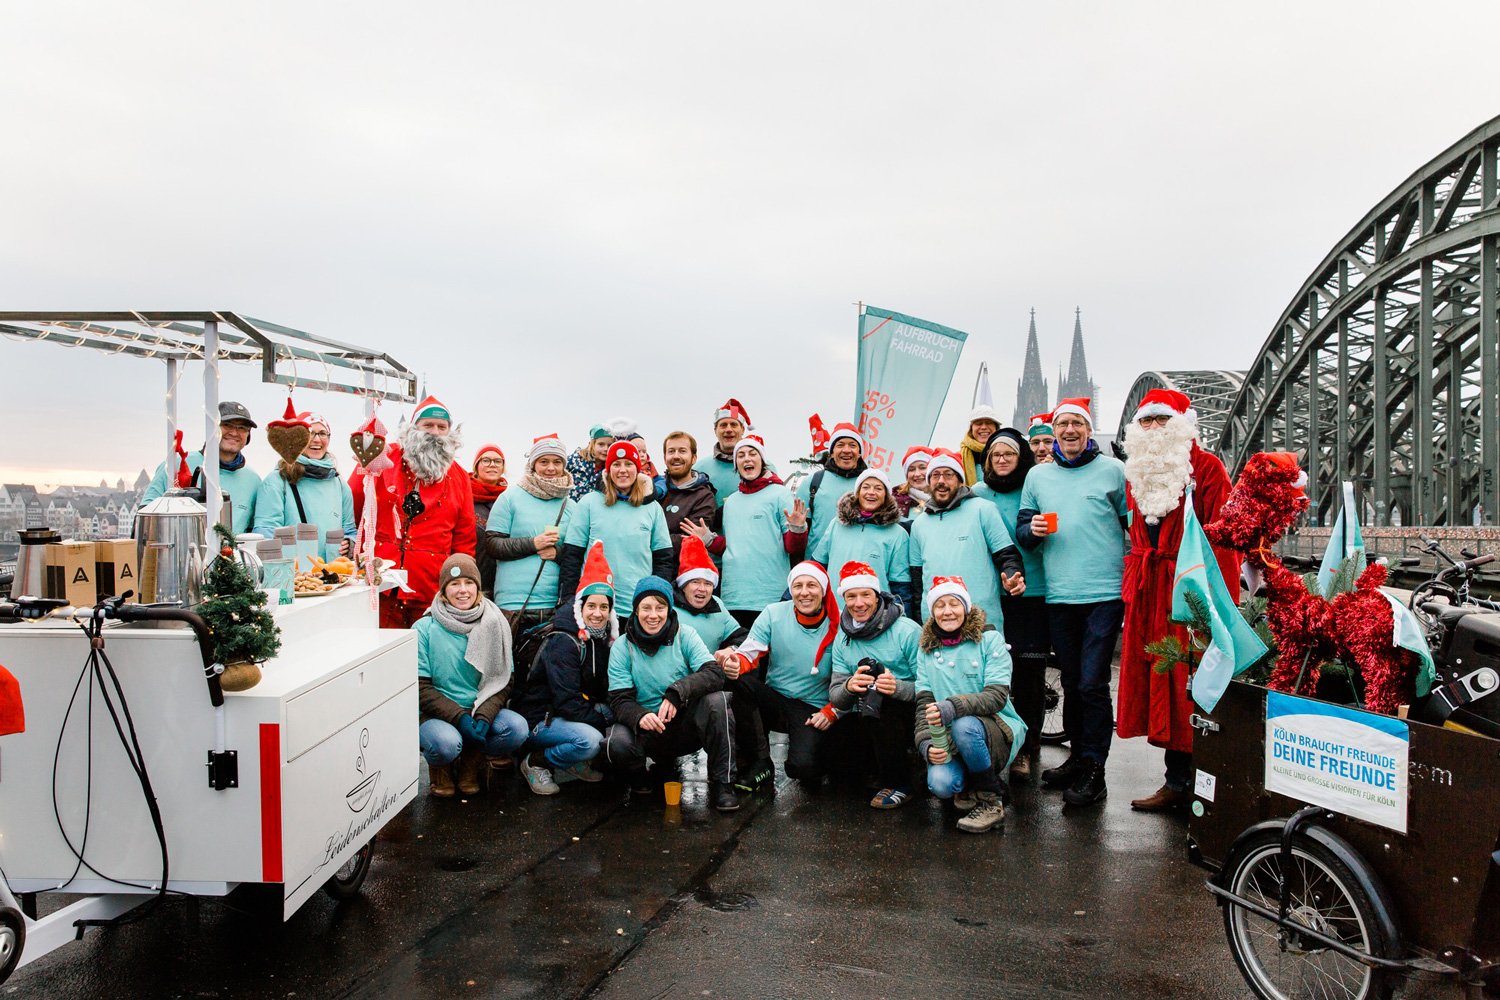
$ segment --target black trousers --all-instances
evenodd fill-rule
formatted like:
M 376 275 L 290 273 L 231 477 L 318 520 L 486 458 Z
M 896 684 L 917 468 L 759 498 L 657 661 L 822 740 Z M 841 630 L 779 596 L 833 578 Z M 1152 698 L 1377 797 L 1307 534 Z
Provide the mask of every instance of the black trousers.
M 740 626 L 747 629 L 753 626 L 754 622 L 761 612 L 758 610 L 731 610 L 730 614 Z
M 627 770 L 638 770 L 644 767 L 648 758 L 654 762 L 665 762 L 704 749 L 708 758 L 708 773 L 711 780 L 727 784 L 733 780 L 736 764 L 735 721 L 729 692 L 712 692 L 686 705 L 668 722 L 661 733 L 634 729 L 618 723 L 611 726 L 604 746 L 605 758 L 610 766 Z
M 1013 664 L 1011 695 L 1017 711 L 1026 727 L 1026 738 L 1020 752 L 1035 753 L 1039 750 L 1044 717 L 1045 669 L 1051 654 L 1050 626 L 1045 598 L 1001 594 L 1001 601 L 1004 618 L 1004 632 Z
M 790 778 L 815 782 L 822 778 L 826 770 L 821 751 L 824 732 L 806 724 L 809 717 L 818 710 L 818 706 L 784 696 L 757 678 L 741 677 L 734 684 L 739 713 L 756 712 L 764 732 L 781 732 L 787 734 L 789 742 L 785 771 Z M 751 745 L 742 737 L 741 752 L 758 752 L 758 748 Z

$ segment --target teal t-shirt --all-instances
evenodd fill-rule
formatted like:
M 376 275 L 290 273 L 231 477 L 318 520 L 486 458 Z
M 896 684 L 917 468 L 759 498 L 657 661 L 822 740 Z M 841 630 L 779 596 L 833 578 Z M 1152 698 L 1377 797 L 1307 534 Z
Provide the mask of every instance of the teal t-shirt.
M 915 686 L 918 692 L 928 691 L 937 702 L 958 695 L 978 694 L 988 684 L 1011 685 L 1012 661 L 999 631 L 986 631 L 979 643 L 965 642 L 953 647 L 941 647 L 931 652 L 918 652 Z M 1012 732 L 1011 761 L 1024 741 L 1026 728 L 1016 711 L 1011 699 L 998 715 Z
M 1020 508 L 1058 515 L 1057 533 L 1043 537 L 1037 551 L 1041 554 L 1047 581 L 1048 603 L 1079 604 L 1121 599 L 1124 560 L 1129 541 L 1119 519 L 1127 514 L 1125 474 L 1122 462 L 1102 454 L 1083 466 L 1070 469 L 1056 462 L 1040 464 L 1028 472 L 1021 494 Z
M 496 563 L 495 604 L 507 610 L 554 608 L 558 602 L 559 571 L 556 560 L 544 560 L 534 554 L 521 559 Z M 514 485 L 499 496 L 492 507 L 485 529 L 513 537 L 534 537 L 557 522 L 560 510 L 559 537 L 565 537 L 576 503 L 565 497 L 544 501 Z
M 971 488 L 976 495 L 996 505 L 1007 531 L 1015 538 L 1018 528 L 1018 516 L 1022 491 L 1018 489 L 1005 493 L 997 493 L 987 485 L 981 483 Z M 1028 550 L 1018 546 L 1022 557 L 1026 587 L 1023 597 L 1046 597 L 1046 584 L 1042 557 L 1039 550 Z
M 721 592 L 726 608 L 733 610 L 757 610 L 779 600 L 787 588 L 787 577 L 792 564 L 783 544 L 783 535 L 788 529 L 785 511 L 793 506 L 792 494 L 784 485 L 771 484 L 752 494 L 735 491 L 726 501 L 722 513 L 722 533 L 725 539 Z
M 275 528 L 307 523 L 316 524 L 320 530 L 319 546 L 321 559 L 330 560 L 338 556 L 337 548 L 330 549 L 326 541 L 327 531 L 341 528 L 352 545 L 356 530 L 351 489 L 347 483 L 336 475 L 322 480 L 305 476 L 296 483 L 306 517 L 306 523 L 299 515 L 296 499 L 278 468 L 262 481 L 255 503 L 254 532 L 268 538 L 273 537 Z M 331 468 L 332 464 L 328 459 L 318 460 L 299 457 L 298 462 L 312 467 Z
M 219 470 L 219 484 L 221 491 L 230 493 L 232 513 L 232 532 L 237 535 L 250 532 L 253 526 L 256 498 L 262 479 L 246 463 L 236 470 Z M 163 495 L 168 488 L 165 462 L 156 471 L 141 500 L 142 505 Z M 196 472 L 203 465 L 203 455 L 197 452 L 188 454 L 185 460 L 189 469 Z
M 423 616 L 413 627 L 417 634 L 418 676 L 430 679 L 436 690 L 468 711 L 473 711 L 477 699 L 480 676 L 479 671 L 465 660 L 469 636 L 450 632 L 430 616 Z
M 911 565 L 922 567 L 921 594 L 929 592 L 933 576 L 958 576 L 962 578 L 974 604 L 985 612 L 987 621 L 998 629 L 1003 629 L 1003 615 L 999 599 L 1001 587 L 991 556 L 1014 543 L 994 504 L 971 495 L 953 508 L 936 513 L 928 513 L 912 523 L 910 550 Z M 922 607 L 924 617 L 930 613 L 923 596 Z
M 899 680 L 915 681 L 920 636 L 922 628 L 909 618 L 902 617 L 883 633 L 872 640 L 855 640 L 842 632 L 834 641 L 832 649 L 832 672 L 852 675 L 857 672 L 860 660 L 869 657 L 880 663 Z
M 892 582 L 906 582 L 910 580 L 909 534 L 899 523 L 882 526 L 867 524 L 848 525 L 837 519 L 810 549 L 808 556 L 826 567 L 831 580 L 837 581 L 845 564 L 852 561 L 866 562 L 874 570 L 880 582 L 880 590 L 890 592 Z M 838 604 L 842 609 L 842 597 L 836 593 Z
M 652 573 L 652 552 L 671 548 L 671 540 L 660 504 L 651 501 L 636 508 L 623 499 L 606 506 L 603 494 L 596 491 L 586 496 L 574 509 L 563 537 L 564 542 L 587 550 L 595 540 L 603 541 L 604 553 L 614 578 L 613 587 L 618 606 L 628 607 L 638 580 Z
M 705 614 L 693 614 L 679 607 L 675 609 L 678 616 L 679 625 L 690 629 L 696 633 L 710 652 L 724 648 L 726 639 L 741 627 L 727 610 L 719 598 L 711 596 Z
M 694 630 L 682 628 L 679 621 L 679 628 L 671 643 L 662 647 L 651 657 L 623 635 L 611 647 L 608 671 L 608 683 L 610 691 L 635 688 L 637 702 L 648 711 L 656 712 L 660 707 L 664 693 L 671 684 L 714 659 Z
M 799 482 L 796 495 L 812 508 L 809 523 L 809 540 L 820 539 L 832 523 L 836 522 L 838 502 L 843 495 L 853 490 L 858 476 L 846 477 L 830 470 L 814 469 Z M 810 499 L 813 479 L 819 476 L 821 470 L 822 476 L 815 499 Z
M 832 661 L 831 650 L 825 650 L 821 658 L 817 658 L 817 652 L 830 624 L 823 622 L 811 630 L 804 627 L 797 621 L 792 601 L 773 603 L 759 614 L 752 626 L 747 640 L 760 643 L 769 648 L 761 660 L 765 683 L 780 694 L 820 708 L 827 703 Z

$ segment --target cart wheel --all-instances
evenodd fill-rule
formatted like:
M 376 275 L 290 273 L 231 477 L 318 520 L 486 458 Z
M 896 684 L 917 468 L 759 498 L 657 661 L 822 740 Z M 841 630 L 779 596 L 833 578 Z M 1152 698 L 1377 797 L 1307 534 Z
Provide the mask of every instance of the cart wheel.
M 17 966 L 24 946 L 25 936 L 25 922 L 21 913 L 13 908 L 0 909 L 0 983 L 4 982 Z
M 1060 745 L 1068 742 L 1063 723 L 1063 691 L 1060 668 L 1054 665 L 1048 665 L 1044 671 L 1044 686 L 1043 690 L 1044 714 L 1040 735 L 1040 742 L 1046 745 Z
M 1376 957 L 1389 957 L 1395 942 L 1387 941 L 1375 906 L 1353 871 L 1326 846 L 1304 835 L 1293 839 L 1290 871 L 1284 874 L 1279 831 L 1269 830 L 1246 843 L 1226 884 L 1230 891 L 1274 912 L 1278 907 L 1282 875 L 1290 880 L 1289 918 Z M 1243 977 L 1259 997 L 1269 1000 L 1314 996 L 1338 1000 L 1386 1000 L 1393 987 L 1387 975 L 1292 931 L 1282 931 L 1274 922 L 1228 902 L 1223 915 L 1228 943 Z
M 365 844 L 324 884 L 323 889 L 333 899 L 341 901 L 349 899 L 358 894 L 368 873 L 374 850 L 374 838 Z

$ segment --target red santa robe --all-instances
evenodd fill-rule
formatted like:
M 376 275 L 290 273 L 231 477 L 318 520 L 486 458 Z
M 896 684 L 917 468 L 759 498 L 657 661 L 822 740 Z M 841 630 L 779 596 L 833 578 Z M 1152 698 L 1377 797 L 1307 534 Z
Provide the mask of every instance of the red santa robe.
M 1143 648 L 1170 633 L 1187 642 L 1186 629 L 1169 623 L 1178 549 L 1182 538 L 1183 514 L 1181 504 L 1160 519 L 1157 545 L 1152 545 L 1147 523 L 1127 483 L 1131 549 L 1125 558 L 1122 594 L 1125 606 L 1118 700 L 1117 735 L 1123 739 L 1145 735 L 1152 745 L 1191 753 L 1193 732 L 1188 719 L 1195 709 L 1186 688 L 1190 670 L 1182 663 L 1163 674 L 1154 669 L 1156 659 Z M 1194 509 L 1201 524 L 1214 520 L 1232 488 L 1222 461 L 1199 448 L 1195 441 L 1191 452 L 1194 487 Z M 1240 554 L 1232 550 L 1214 548 L 1216 560 L 1229 591 L 1237 602 L 1239 593 Z
M 408 627 L 412 622 L 396 620 L 397 609 L 403 606 L 412 620 L 428 607 L 437 591 L 437 578 L 443 562 L 454 552 L 474 556 L 476 541 L 474 508 L 469 474 L 455 462 L 437 483 L 420 482 L 405 462 L 399 445 L 391 444 L 386 453 L 393 465 L 376 475 L 376 556 L 394 561 L 395 568 L 407 570 L 409 591 L 387 591 L 381 595 L 382 627 Z M 358 466 L 349 479 L 357 519 L 363 516 L 365 471 Z M 423 512 L 409 521 L 402 508 L 404 498 L 415 486 L 424 504 Z

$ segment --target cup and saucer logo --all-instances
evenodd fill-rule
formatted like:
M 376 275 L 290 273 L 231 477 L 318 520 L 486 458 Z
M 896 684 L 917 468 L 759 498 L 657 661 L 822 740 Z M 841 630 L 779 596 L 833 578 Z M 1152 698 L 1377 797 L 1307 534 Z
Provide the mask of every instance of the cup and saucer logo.
M 379 769 L 367 775 L 364 750 L 369 744 L 369 729 L 362 729 L 359 739 L 360 750 L 358 754 L 355 767 L 361 779 L 346 795 L 346 802 L 350 810 L 357 813 L 365 809 L 372 799 L 381 773 Z

